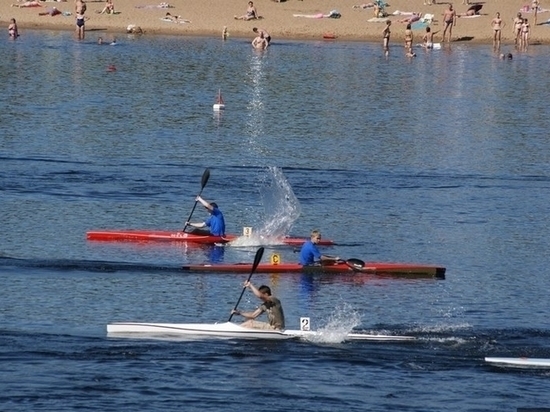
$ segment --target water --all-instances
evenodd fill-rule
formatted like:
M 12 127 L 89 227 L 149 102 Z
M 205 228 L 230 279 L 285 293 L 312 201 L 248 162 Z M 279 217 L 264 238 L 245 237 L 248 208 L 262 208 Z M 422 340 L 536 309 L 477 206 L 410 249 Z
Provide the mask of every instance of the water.
M 74 42 L 70 33 L 27 31 L 17 42 L 0 42 L 2 77 L 0 123 L 0 282 L 2 286 L 0 305 L 0 405 L 2 410 L 229 410 L 257 409 L 319 411 L 345 410 L 402 411 L 499 411 L 525 407 L 550 407 L 547 370 L 503 370 L 485 365 L 483 356 L 550 357 L 547 294 L 549 151 L 547 147 L 547 46 L 539 46 L 501 62 L 489 47 L 461 44 L 406 60 L 397 46 L 386 61 L 378 45 L 356 43 L 277 42 L 265 54 L 253 52 L 246 41 L 168 37 L 119 38 L 117 46 L 97 46 L 92 32 L 85 43 Z M 299 316 L 311 316 L 315 329 L 352 319 L 362 331 L 415 335 L 419 341 L 407 344 L 144 340 L 107 339 L 104 326 L 112 321 L 203 322 L 226 321 L 247 275 L 181 273 L 180 265 L 210 261 L 214 250 L 190 245 L 109 244 L 86 242 L 85 231 L 100 228 L 180 229 L 191 209 L 206 166 L 212 173 L 203 195 L 223 208 L 230 233 L 240 233 L 244 226 L 306 235 L 315 227 L 339 244 L 325 252 L 368 260 L 432 263 L 447 266 L 446 280 L 383 278 L 368 275 L 322 276 L 255 274 L 252 281 L 270 285 L 283 302 L 289 328 L 297 328 Z M 256 246 L 224 247 L 219 258 L 226 262 L 253 261 Z M 265 254 L 280 253 L 284 261 L 297 261 L 293 248 L 269 246 Z M 222 90 L 227 108 L 219 117 L 211 111 L 218 89 Z M 239 307 L 251 309 L 257 302 L 246 293 Z M 206 217 L 198 207 L 193 220 Z

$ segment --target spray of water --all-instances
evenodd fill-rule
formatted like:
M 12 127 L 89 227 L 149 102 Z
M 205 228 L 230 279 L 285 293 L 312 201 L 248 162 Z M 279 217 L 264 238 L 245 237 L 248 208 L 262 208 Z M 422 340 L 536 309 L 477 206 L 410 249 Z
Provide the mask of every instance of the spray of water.
M 306 338 L 310 341 L 316 343 L 340 343 L 344 341 L 348 333 L 361 324 L 361 315 L 348 304 L 345 303 L 341 306 L 336 308 L 327 320 L 324 326 L 317 328 L 317 335 Z
M 232 246 L 241 246 L 272 245 L 281 244 L 281 240 L 289 234 L 293 224 L 299 217 L 301 213 L 301 209 L 300 204 L 293 191 L 291 186 L 285 177 L 281 168 L 275 167 L 268 167 L 268 173 L 260 189 L 260 194 L 264 211 L 261 221 L 257 227 L 253 228 L 252 233 L 250 237 L 241 237 L 232 242 Z

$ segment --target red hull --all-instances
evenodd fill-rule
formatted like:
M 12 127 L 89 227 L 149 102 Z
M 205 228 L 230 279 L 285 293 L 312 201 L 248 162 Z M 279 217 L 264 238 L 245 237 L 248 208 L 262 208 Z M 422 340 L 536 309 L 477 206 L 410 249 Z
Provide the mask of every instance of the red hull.
M 106 230 L 102 231 L 87 231 L 87 239 L 97 241 L 126 241 L 143 242 L 154 241 L 177 242 L 189 242 L 205 244 L 224 243 L 237 239 L 237 235 L 226 235 L 225 237 L 213 236 L 203 236 L 179 231 L 129 230 L 116 231 Z M 301 246 L 308 238 L 285 237 L 280 242 L 292 246 Z M 334 245 L 332 240 L 324 239 L 319 242 L 320 245 Z
M 446 268 L 438 266 L 404 263 L 396 263 L 366 262 L 362 268 L 351 267 L 344 263 L 340 263 L 332 265 L 314 266 L 303 266 L 297 263 L 289 263 L 276 265 L 268 264 L 259 264 L 255 272 L 258 273 L 347 273 L 351 272 L 360 273 L 382 274 L 397 275 L 415 277 L 426 277 L 444 279 L 445 277 Z M 235 264 L 207 264 L 187 265 L 182 267 L 183 270 L 188 271 L 225 272 L 242 273 L 249 273 L 252 269 L 252 264 L 248 263 L 239 263 Z

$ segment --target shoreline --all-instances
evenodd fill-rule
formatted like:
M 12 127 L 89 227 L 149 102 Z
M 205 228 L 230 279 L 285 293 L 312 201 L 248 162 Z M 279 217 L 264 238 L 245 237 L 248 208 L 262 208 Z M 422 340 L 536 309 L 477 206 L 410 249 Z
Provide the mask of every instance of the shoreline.
M 170 35 L 215 38 L 221 39 L 223 28 L 227 27 L 229 38 L 254 39 L 253 27 L 263 28 L 271 34 L 276 45 L 277 40 L 338 41 L 382 43 L 383 22 L 369 22 L 373 15 L 373 8 L 360 9 L 354 0 L 339 0 L 340 8 L 331 7 L 335 0 L 317 0 L 314 5 L 305 0 L 291 0 L 280 3 L 267 0 L 256 1 L 257 12 L 265 18 L 249 21 L 235 20 L 233 16 L 246 10 L 246 0 L 225 0 L 222 7 L 213 0 L 173 0 L 168 8 L 160 8 L 161 3 L 137 7 L 132 0 L 115 0 L 116 15 L 96 14 L 105 4 L 101 1 L 87 2 L 86 34 L 90 37 L 97 33 L 122 35 L 127 33 L 127 26 L 134 25 L 141 28 L 144 35 Z M 501 12 L 503 23 L 501 46 L 514 46 L 511 22 L 521 7 L 516 0 L 505 0 L 500 4 L 484 3 L 480 15 L 475 18 L 459 17 L 453 30 L 453 41 L 449 44 L 493 44 L 491 22 L 497 11 Z M 38 30 L 75 31 L 74 4 L 72 0 L 67 2 L 45 2 L 42 7 L 10 7 L 13 3 L 0 5 L 0 22 L 6 31 L 11 17 L 16 18 L 21 35 L 28 29 Z M 390 15 L 380 20 L 392 20 L 390 47 L 402 47 L 406 24 L 398 22 L 407 15 L 391 15 L 395 11 L 411 9 L 409 0 L 397 0 L 385 9 Z M 521 13 L 531 21 L 531 45 L 550 44 L 550 11 L 538 13 L 537 26 L 533 25 L 533 13 Z M 436 34 L 434 41 L 441 42 L 442 14 L 449 3 L 417 6 L 415 12 L 434 15 L 434 19 L 430 26 Z M 426 24 L 413 26 L 414 44 L 422 43 Z M 192 21 L 189 23 L 174 23 L 161 20 L 168 13 Z M 37 14 L 54 6 L 67 15 L 41 16 Z M 332 10 L 339 10 L 341 18 L 329 18 L 325 16 Z M 463 12 L 467 5 L 455 5 L 457 12 Z M 324 13 L 325 18 L 312 18 Z M 208 15 L 207 19 L 201 18 L 202 15 Z

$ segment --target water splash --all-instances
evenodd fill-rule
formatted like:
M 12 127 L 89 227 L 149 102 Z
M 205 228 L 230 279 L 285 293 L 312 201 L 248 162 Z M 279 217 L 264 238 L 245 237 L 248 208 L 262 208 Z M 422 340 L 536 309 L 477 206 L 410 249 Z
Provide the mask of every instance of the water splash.
M 348 304 L 344 304 L 343 306 L 335 308 L 334 312 L 330 316 L 324 326 L 318 328 L 316 336 L 307 337 L 307 340 L 314 343 L 340 343 L 344 341 L 347 336 L 353 329 L 361 324 L 361 315 Z
M 268 173 L 265 177 L 265 180 L 260 188 L 260 194 L 265 213 L 261 217 L 261 222 L 257 228 L 252 228 L 252 232 L 249 237 L 243 236 L 231 242 L 231 246 L 242 246 L 273 245 L 282 244 L 282 239 L 289 234 L 290 230 L 295 222 L 299 217 L 301 213 L 301 207 L 299 202 L 294 193 L 290 184 L 284 175 L 282 169 L 277 167 L 268 167 Z

